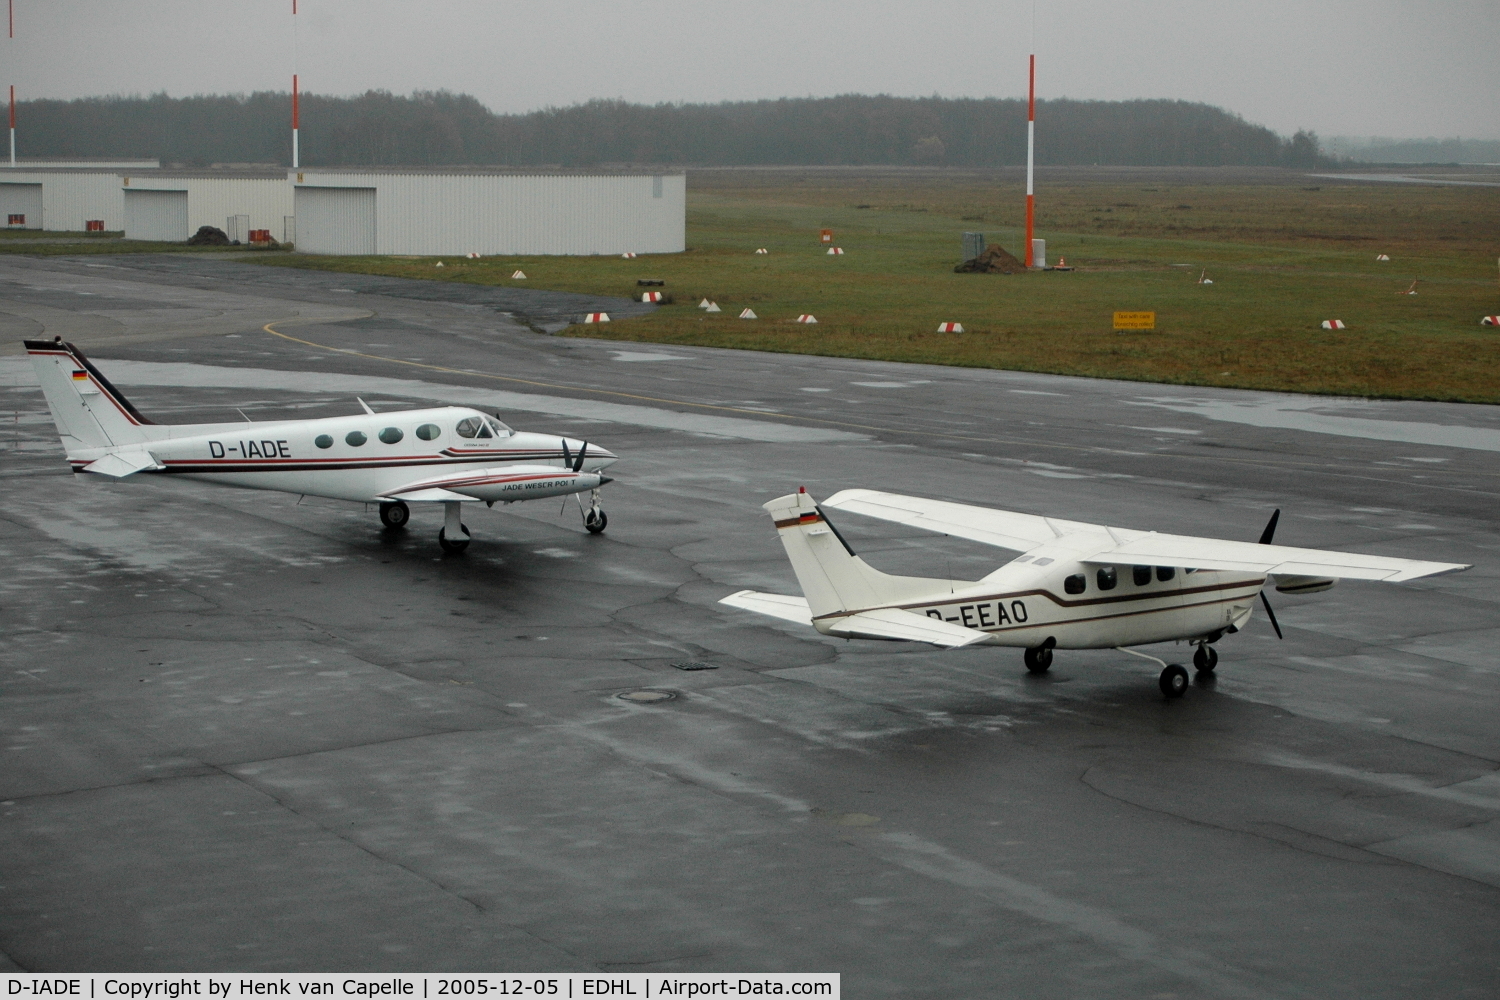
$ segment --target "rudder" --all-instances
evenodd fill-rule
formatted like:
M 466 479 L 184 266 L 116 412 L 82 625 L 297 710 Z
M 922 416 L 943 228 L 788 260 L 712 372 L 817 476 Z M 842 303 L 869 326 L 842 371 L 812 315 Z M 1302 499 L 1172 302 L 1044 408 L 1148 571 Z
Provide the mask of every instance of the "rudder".
M 115 447 L 147 441 L 148 437 L 141 427 L 154 423 L 142 415 L 76 347 L 57 338 L 53 341 L 24 341 L 58 430 L 69 453 L 79 449 Z

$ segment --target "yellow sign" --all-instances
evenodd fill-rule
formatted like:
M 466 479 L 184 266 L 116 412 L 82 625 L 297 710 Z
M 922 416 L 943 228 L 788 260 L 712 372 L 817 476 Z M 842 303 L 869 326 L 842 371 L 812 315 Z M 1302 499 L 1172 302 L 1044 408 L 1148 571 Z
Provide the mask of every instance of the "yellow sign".
M 1154 330 L 1156 317 L 1154 311 L 1115 311 L 1113 315 L 1113 325 L 1115 330 Z

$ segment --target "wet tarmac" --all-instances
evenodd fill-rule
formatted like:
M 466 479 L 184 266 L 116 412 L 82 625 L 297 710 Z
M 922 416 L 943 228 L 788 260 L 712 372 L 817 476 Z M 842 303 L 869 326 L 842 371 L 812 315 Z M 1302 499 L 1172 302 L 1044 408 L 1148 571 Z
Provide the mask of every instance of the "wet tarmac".
M 1500 408 L 1332 399 L 548 337 L 580 302 L 537 295 L 487 299 L 469 287 L 296 271 L 185 257 L 0 260 L 0 731 L 0 965 L 29 970 L 835 971 L 851 996 L 1492 997 L 1500 977 L 1500 596 Z M 850 486 L 879 488 L 1138 528 L 1251 539 L 1280 507 L 1279 542 L 1475 564 L 1470 572 L 1402 585 L 1344 584 L 1323 595 L 1275 598 L 1285 642 L 1260 618 L 1220 643 L 1218 675 L 1167 703 L 1150 664 L 1113 652 L 1060 652 L 1046 678 L 1028 676 L 1017 652 L 836 640 L 716 604 L 735 589 L 797 592 L 762 502 L 804 485 L 818 497 Z M 551 501 L 465 513 L 475 541 L 462 557 L 438 551 L 439 512 L 416 509 L 408 531 L 388 533 L 363 506 L 140 477 L 118 483 L 70 475 L 19 339 L 59 334 L 81 345 L 146 414 L 165 422 L 329 415 L 447 401 L 496 409 L 513 426 L 593 439 L 617 453 L 604 536 L 584 533 L 577 508 Z M 838 526 L 865 559 L 890 572 L 977 579 L 1010 554 L 846 514 Z M 1190 650 L 1168 644 L 1146 651 L 1183 661 Z

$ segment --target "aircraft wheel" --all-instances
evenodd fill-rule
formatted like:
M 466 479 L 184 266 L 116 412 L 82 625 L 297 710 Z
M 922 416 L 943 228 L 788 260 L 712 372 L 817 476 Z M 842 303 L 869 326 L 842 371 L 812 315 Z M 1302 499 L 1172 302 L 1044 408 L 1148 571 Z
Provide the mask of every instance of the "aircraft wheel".
M 606 528 L 608 521 L 607 516 L 601 508 L 594 510 L 590 510 L 585 517 L 584 524 L 586 528 L 590 533 L 597 534 L 602 533 Z
M 470 542 L 470 534 L 466 526 L 460 525 L 464 538 L 450 540 L 446 536 L 446 529 L 440 529 L 439 536 L 439 543 L 443 551 L 454 554 L 461 553 L 467 548 Z
M 392 529 L 402 529 L 406 527 L 410 516 L 410 510 L 407 504 L 398 501 L 393 503 L 380 503 L 379 508 L 380 518 L 385 527 Z
M 1211 673 L 1215 670 L 1218 660 L 1218 654 L 1213 648 L 1207 645 L 1199 645 L 1194 654 L 1193 661 L 1195 669 L 1202 673 Z
M 1159 686 L 1164 696 L 1170 699 L 1182 697 L 1189 685 L 1189 678 L 1185 668 L 1177 664 L 1170 664 L 1162 672 L 1159 679 Z
M 1027 648 L 1024 653 L 1024 660 L 1027 670 L 1034 675 L 1043 675 L 1050 669 L 1053 657 L 1051 648 L 1041 648 Z

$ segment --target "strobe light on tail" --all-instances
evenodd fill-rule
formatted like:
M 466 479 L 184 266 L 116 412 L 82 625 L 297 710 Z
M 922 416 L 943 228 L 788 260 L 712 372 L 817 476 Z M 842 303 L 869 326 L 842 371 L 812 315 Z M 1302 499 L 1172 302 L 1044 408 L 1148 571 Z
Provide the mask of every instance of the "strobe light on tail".
M 852 638 L 920 641 L 947 648 L 984 644 L 1023 648 L 1026 667 L 1033 673 L 1047 672 L 1056 649 L 1114 648 L 1161 664 L 1160 688 L 1167 697 L 1181 697 L 1188 685 L 1187 670 L 1127 647 L 1183 640 L 1196 647 L 1192 662 L 1202 674 L 1214 671 L 1219 657 L 1212 644 L 1247 624 L 1259 599 L 1281 635 L 1262 589 L 1270 582 L 1282 593 L 1310 593 L 1328 589 L 1341 578 L 1398 582 L 1462 570 L 1469 566 L 1271 544 L 1279 511 L 1256 542 L 1242 542 L 1126 529 L 866 490 L 844 490 L 820 505 L 803 490 L 766 503 L 804 596 L 800 597 L 740 591 L 720 603 L 814 627 L 824 634 Z M 893 576 L 874 569 L 857 556 L 827 517 L 826 508 L 859 513 L 1019 552 L 1015 558 L 977 582 Z
M 596 534 L 608 524 L 598 492 L 611 479 L 602 472 L 618 458 L 597 444 L 549 435 L 515 432 L 495 417 L 464 407 L 442 407 L 377 413 L 360 400 L 360 415 L 304 420 L 177 425 L 158 424 L 143 416 L 78 348 L 59 340 L 25 342 L 73 470 L 121 479 L 150 473 L 227 485 L 378 504 L 382 522 L 391 530 L 406 527 L 412 503 L 442 503 L 446 517 L 438 541 L 447 552 L 463 551 L 471 537 L 460 516 L 463 502 L 508 503 L 578 494 L 585 527 Z M 582 493 L 590 493 L 590 506 L 583 508 Z

